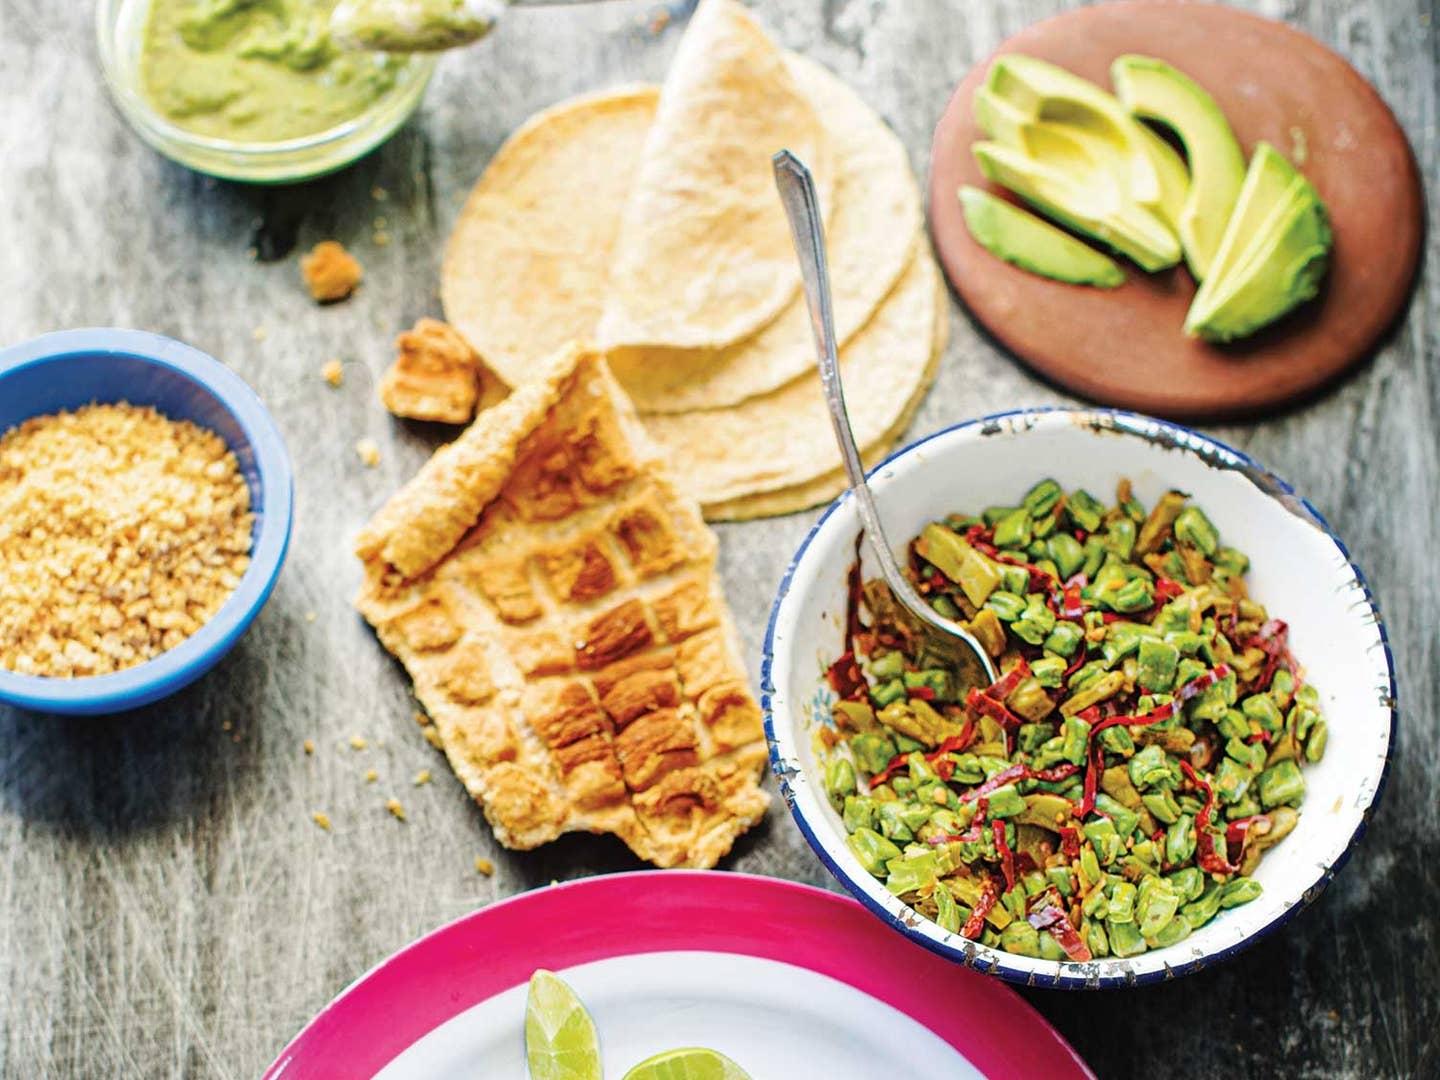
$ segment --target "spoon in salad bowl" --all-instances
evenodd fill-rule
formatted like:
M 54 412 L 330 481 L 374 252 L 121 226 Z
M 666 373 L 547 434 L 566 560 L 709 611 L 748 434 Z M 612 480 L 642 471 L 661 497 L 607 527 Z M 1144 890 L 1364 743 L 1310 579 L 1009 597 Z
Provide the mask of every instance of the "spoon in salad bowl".
M 901 568 L 886 535 L 866 474 L 847 412 L 835 338 L 824 233 L 815 186 L 808 168 L 788 150 L 781 150 L 772 159 L 778 190 L 789 222 L 816 347 L 820 379 L 852 495 L 855 500 L 864 534 L 884 579 L 896 601 L 930 632 L 930 639 L 973 679 L 971 685 L 988 685 L 998 680 L 998 671 L 982 643 L 964 626 L 940 613 L 923 598 Z

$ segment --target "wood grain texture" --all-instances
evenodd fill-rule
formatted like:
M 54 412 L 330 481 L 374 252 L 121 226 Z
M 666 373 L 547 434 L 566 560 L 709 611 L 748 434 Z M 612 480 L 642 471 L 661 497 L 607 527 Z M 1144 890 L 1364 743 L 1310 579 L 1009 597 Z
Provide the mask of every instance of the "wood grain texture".
M 251 1077 L 341 986 L 419 933 L 500 897 L 553 880 L 635 867 L 619 842 L 577 837 L 527 855 L 497 851 L 477 810 L 416 731 L 405 680 L 349 606 L 360 570 L 348 553 L 351 535 L 445 435 L 388 418 L 374 397 L 394 333 L 439 308 L 435 293 L 440 247 L 464 195 L 507 132 L 535 109 L 582 89 L 662 74 L 679 32 L 645 30 L 654 2 L 627 0 L 573 11 L 514 11 L 492 39 L 445 61 L 420 114 L 387 146 L 342 174 L 295 188 L 263 190 L 205 180 L 159 158 L 135 139 L 110 106 L 96 64 L 88 2 L 0 0 L 0 343 L 75 325 L 135 325 L 180 337 L 226 361 L 252 383 L 277 416 L 297 464 L 297 528 L 291 559 L 273 599 L 236 652 L 203 682 L 162 705 L 110 720 L 68 720 L 0 711 L 0 1075 L 20 1077 Z M 1435 762 L 1440 750 L 1440 594 L 1433 553 L 1440 508 L 1440 282 L 1432 233 L 1416 300 L 1372 363 L 1305 408 L 1258 424 L 1210 429 L 1288 476 L 1327 515 L 1368 575 L 1388 622 L 1400 679 L 1401 733 L 1389 787 L 1370 834 L 1326 895 L 1282 933 L 1213 971 L 1140 992 L 1029 994 L 1103 1075 L 1367 1077 L 1440 1075 L 1440 789 Z M 1062 0 L 759 0 L 755 6 L 780 38 L 847 77 L 895 126 L 923 174 L 931 130 L 955 82 L 1009 33 L 1069 6 Z M 1432 0 L 1254 0 L 1245 6 L 1312 31 L 1373 81 L 1405 125 L 1428 183 L 1440 175 L 1436 29 Z M 915 434 L 988 410 L 1066 399 L 1001 354 L 958 310 L 940 378 L 913 425 Z M 723 570 L 753 668 L 774 586 L 813 515 L 721 528 Z M 301 290 L 296 251 L 328 236 L 345 241 L 367 266 L 365 286 L 351 302 L 321 310 Z M 825 884 L 827 876 L 781 808 L 728 859 L 729 867 Z M 383 447 L 380 466 L 364 470 L 351 447 L 366 435 Z M 345 386 L 330 390 L 318 370 L 331 355 L 345 360 Z M 396 823 L 381 805 L 393 793 L 410 818 Z M 496 860 L 493 880 L 475 875 L 477 853 Z M 316 809 L 335 822 L 329 835 L 310 823 Z M 364 752 L 345 745 L 352 733 L 371 740 Z M 436 776 L 427 787 L 410 782 L 422 767 Z

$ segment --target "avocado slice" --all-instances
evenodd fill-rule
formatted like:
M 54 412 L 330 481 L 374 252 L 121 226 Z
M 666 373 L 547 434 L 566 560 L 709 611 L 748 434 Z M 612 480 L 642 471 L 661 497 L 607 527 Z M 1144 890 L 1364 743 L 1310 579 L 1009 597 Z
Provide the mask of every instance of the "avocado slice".
M 1017 194 L 1055 220 L 1104 243 L 1132 260 L 1143 269 L 1151 272 L 1175 265 L 1180 259 L 1180 246 L 1175 236 L 1156 215 L 1130 201 L 1111 175 L 1101 170 L 1069 172 L 1052 167 L 1021 150 L 992 141 L 975 143 L 971 148 L 985 177 Z
M 1270 144 L 1263 141 L 1257 144 L 1238 198 L 1208 276 L 1201 284 L 1192 302 L 1191 311 L 1200 311 L 1211 305 L 1213 297 L 1250 249 L 1250 242 L 1262 232 L 1267 222 L 1280 207 L 1299 172 Z
M 1000 259 L 1036 274 L 1067 283 L 1113 288 L 1124 282 L 1124 273 L 1113 260 L 1038 217 L 987 192 L 967 185 L 960 188 L 958 193 L 967 227 L 978 243 Z
M 1035 157 L 1042 157 L 1048 148 L 1060 150 L 1066 158 L 1087 154 L 1086 167 L 1102 167 L 1113 173 L 1117 181 L 1134 195 L 1131 186 L 1134 178 L 1126 160 L 1128 145 L 1086 126 L 1035 119 L 1032 115 L 999 96 L 984 85 L 976 90 L 972 103 L 973 113 L 980 128 L 989 138 L 1025 151 Z M 1183 160 L 1170 145 L 1148 128 L 1140 124 L 1141 140 L 1159 181 L 1160 193 L 1158 205 L 1151 209 L 1173 230 L 1184 203 L 1190 177 Z
M 1251 334 L 1316 295 L 1327 268 L 1333 237 L 1325 206 L 1310 182 L 1297 173 L 1278 204 L 1272 209 L 1261 229 L 1245 242 L 1245 250 L 1218 280 L 1218 284 L 1205 298 L 1197 294 L 1185 321 L 1185 332 L 1208 341 L 1227 342 Z
M 1225 116 L 1208 93 L 1186 75 L 1158 59 L 1127 54 L 1114 60 L 1110 72 L 1121 102 L 1135 115 L 1161 123 L 1172 129 L 1185 146 L 1191 178 L 1188 193 L 1176 224 L 1189 268 L 1197 281 L 1203 281 L 1209 272 L 1246 175 L 1244 155 Z
M 1164 205 L 1164 190 L 1156 161 L 1159 152 L 1144 129 L 1117 98 L 1092 83 L 1056 65 L 1023 55 L 1011 54 L 996 59 L 989 70 L 984 89 L 1033 121 L 1044 121 L 1072 128 L 1111 147 L 1127 173 L 1126 193 L 1140 206 L 1156 212 Z

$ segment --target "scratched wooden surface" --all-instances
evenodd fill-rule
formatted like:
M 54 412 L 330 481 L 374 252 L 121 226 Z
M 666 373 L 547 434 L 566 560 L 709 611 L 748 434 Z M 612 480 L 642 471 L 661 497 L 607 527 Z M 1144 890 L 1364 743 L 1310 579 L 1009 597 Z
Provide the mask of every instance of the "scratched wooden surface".
M 537 108 L 580 90 L 663 73 L 679 32 L 646 30 L 647 0 L 577 10 L 515 12 L 489 42 L 445 60 L 422 111 L 389 145 L 343 174 L 299 188 L 264 190 L 207 181 L 155 156 L 116 118 L 98 74 L 86 0 L 0 0 L 0 344 L 67 326 L 126 325 L 169 333 L 224 359 L 262 393 L 286 434 L 298 471 L 296 542 L 276 594 L 241 647 L 205 681 L 170 701 L 124 718 L 73 721 L 0 711 L 0 1076 L 254 1077 L 297 1029 L 349 980 L 420 933 L 498 898 L 551 881 L 635 866 L 618 843 L 577 837 L 527 855 L 498 851 L 475 808 L 414 728 L 405 680 L 348 606 L 358 578 L 348 539 L 370 512 L 422 462 L 437 434 L 390 420 L 373 394 L 395 331 L 433 313 L 440 247 L 465 192 L 507 132 Z M 1428 268 L 1409 313 L 1371 365 L 1315 403 L 1260 424 L 1215 430 L 1292 479 L 1327 515 L 1369 576 L 1388 620 L 1399 672 L 1403 722 L 1389 789 L 1370 834 L 1327 895 L 1283 932 L 1227 965 L 1169 986 L 1108 995 L 1029 993 L 1030 998 L 1105 1076 L 1440 1076 L 1440 833 L 1436 533 L 1440 512 L 1440 283 L 1431 236 Z M 924 169 L 930 132 L 954 82 L 1008 34 L 1067 5 L 1061 0 L 762 0 L 756 5 L 782 41 L 834 67 L 883 112 Z M 1317 33 L 1375 82 L 1407 128 L 1426 178 L 1440 175 L 1434 0 L 1260 0 L 1246 5 Z M 943 372 L 913 426 L 917 434 L 981 411 L 1063 399 L 999 353 L 956 308 Z M 754 666 L 772 589 L 813 515 L 720 529 L 728 590 Z M 368 267 L 364 290 L 350 303 L 320 310 L 299 289 L 296 250 L 328 236 L 348 243 Z M 727 867 L 824 884 L 828 878 L 781 808 L 739 846 Z M 363 435 L 383 447 L 380 466 L 363 470 L 351 447 Z M 332 355 L 345 360 L 344 388 L 327 389 L 317 370 Z M 391 794 L 403 799 L 410 821 L 400 825 L 381 806 Z M 496 860 L 493 880 L 474 873 L 477 853 Z M 315 809 L 331 815 L 333 834 L 310 823 Z M 364 752 L 345 746 L 355 733 L 371 740 Z M 424 767 L 435 782 L 411 786 Z

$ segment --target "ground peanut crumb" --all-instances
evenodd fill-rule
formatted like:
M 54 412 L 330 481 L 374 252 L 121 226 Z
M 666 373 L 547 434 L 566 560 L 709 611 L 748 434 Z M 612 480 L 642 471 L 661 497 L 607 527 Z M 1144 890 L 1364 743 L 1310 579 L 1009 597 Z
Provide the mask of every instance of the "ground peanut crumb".
M 378 779 L 378 771 L 372 768 L 367 771 L 364 778 L 366 783 L 375 783 Z
M 495 870 L 493 862 L 487 858 L 478 855 L 475 860 L 475 868 L 478 873 L 484 876 L 489 877 L 493 875 Z
M 427 769 L 421 769 L 415 776 L 413 782 L 415 786 L 419 786 L 431 783 L 431 772 Z
M 362 463 L 367 467 L 373 468 L 379 464 L 380 458 L 380 451 L 378 445 L 372 438 L 362 438 L 355 443 L 355 451 Z
M 331 822 L 328 814 L 321 812 L 313 812 L 312 819 L 317 826 L 327 832 L 331 830 Z
M 313 755 L 315 750 L 315 745 L 312 739 L 304 739 L 302 746 L 303 750 L 306 755 Z
M 248 566 L 253 526 L 249 492 L 235 458 L 219 435 L 188 422 L 174 422 L 154 410 L 122 403 L 93 405 L 28 420 L 0 437 L 0 641 L 0 669 L 53 677 L 91 676 L 129 668 L 173 648 L 203 626 L 232 594 Z
M 368 740 L 364 737 L 360 735 L 352 735 L 349 740 L 350 747 L 355 750 L 363 750 L 367 748 L 368 744 Z
M 351 295 L 363 277 L 363 267 L 339 242 L 328 240 L 316 244 L 309 254 L 302 256 L 300 262 L 302 276 L 313 298 L 319 303 L 328 303 L 342 300 Z
M 428 743 L 434 748 L 438 750 L 443 750 L 443 742 L 436 728 L 432 725 L 424 728 L 422 733 Z
M 405 812 L 399 800 L 395 798 L 391 798 L 384 804 L 386 809 L 398 820 L 403 822 L 407 820 Z
M 324 363 L 320 369 L 322 377 L 332 387 L 339 388 L 343 381 L 343 366 L 339 358 L 331 358 Z

